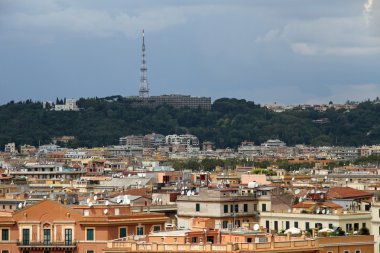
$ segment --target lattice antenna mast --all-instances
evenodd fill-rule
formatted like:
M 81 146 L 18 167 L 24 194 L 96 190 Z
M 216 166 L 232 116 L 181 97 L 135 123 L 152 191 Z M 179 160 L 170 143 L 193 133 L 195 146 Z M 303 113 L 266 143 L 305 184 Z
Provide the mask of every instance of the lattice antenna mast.
M 143 39 L 142 42 L 142 55 L 140 71 L 140 80 L 139 97 L 145 98 L 149 97 L 149 87 L 147 79 L 147 69 L 145 57 L 145 40 L 144 29 L 142 32 Z

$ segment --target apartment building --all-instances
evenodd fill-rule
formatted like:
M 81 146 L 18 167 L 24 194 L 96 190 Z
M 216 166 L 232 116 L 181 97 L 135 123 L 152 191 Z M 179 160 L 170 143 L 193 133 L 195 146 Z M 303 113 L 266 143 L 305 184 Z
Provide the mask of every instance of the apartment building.
M 243 223 L 257 222 L 257 200 L 253 194 L 253 188 L 251 194 L 243 193 L 238 189 L 222 188 L 224 189 L 216 189 L 200 188 L 199 194 L 195 194 L 191 190 L 177 197 L 178 221 L 178 227 L 183 228 L 189 228 L 193 217 L 206 218 L 210 218 L 214 220 L 215 226 L 216 229 L 241 227 Z
M 12 176 L 25 177 L 30 181 L 36 180 L 59 179 L 70 179 L 70 180 L 79 178 L 85 174 L 86 172 L 80 168 L 71 168 L 66 166 L 62 163 L 57 163 L 51 162 L 53 163 L 28 163 L 20 169 L 16 170 L 12 170 L 8 173 Z
M 66 206 L 50 200 L 44 200 L 33 205 L 27 206 L 12 213 L 0 214 L 0 229 L 1 233 L 0 242 L 0 248 L 2 253 L 27 252 L 60 252 L 71 253 L 75 252 L 86 253 L 96 253 L 101 252 L 107 246 L 107 241 L 125 237 L 132 236 L 137 238 L 144 237 L 152 231 L 158 231 L 162 229 L 167 218 L 164 215 L 156 213 L 132 213 L 129 206 L 123 205 L 105 205 L 89 204 L 85 206 Z

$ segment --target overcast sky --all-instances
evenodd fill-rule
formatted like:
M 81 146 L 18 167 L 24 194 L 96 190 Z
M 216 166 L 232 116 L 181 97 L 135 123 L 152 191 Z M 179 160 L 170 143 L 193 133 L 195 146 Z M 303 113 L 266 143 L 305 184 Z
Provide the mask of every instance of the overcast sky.
M 213 100 L 223 97 L 242 98 L 264 104 L 275 102 L 284 104 L 317 103 L 333 101 L 362 100 L 380 96 L 380 0 L 229 0 L 202 0 L 196 1 L 162 0 L 143 1 L 109 0 L 0 0 L 0 104 L 13 100 L 53 100 L 57 97 L 73 98 L 118 95 L 129 96 L 138 94 L 141 45 L 141 30 L 145 28 L 148 73 L 151 95 L 172 94 L 187 94 L 197 96 L 211 96 Z

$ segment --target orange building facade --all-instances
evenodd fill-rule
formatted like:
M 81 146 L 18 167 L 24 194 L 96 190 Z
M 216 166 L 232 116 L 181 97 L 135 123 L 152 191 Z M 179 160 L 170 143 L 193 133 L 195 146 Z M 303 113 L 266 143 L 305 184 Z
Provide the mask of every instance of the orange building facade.
M 106 246 L 108 241 L 126 237 L 130 237 L 141 238 L 153 231 L 158 231 L 164 228 L 167 217 L 162 214 L 154 213 L 132 213 L 129 206 L 123 205 L 94 205 L 69 207 L 50 200 L 44 200 L 36 204 L 25 207 L 11 214 L 0 216 L 0 253 L 13 253 L 17 252 L 28 253 L 54 253 L 58 252 L 67 253 L 95 253 L 102 252 Z

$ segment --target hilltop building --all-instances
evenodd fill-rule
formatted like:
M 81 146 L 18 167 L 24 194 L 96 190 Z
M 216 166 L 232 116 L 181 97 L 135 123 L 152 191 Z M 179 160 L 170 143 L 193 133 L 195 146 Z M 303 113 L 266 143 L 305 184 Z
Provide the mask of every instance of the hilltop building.
M 175 108 L 181 108 L 186 107 L 194 109 L 211 110 L 211 97 L 195 97 L 188 95 L 183 95 L 175 94 L 156 96 L 149 96 L 149 84 L 147 78 L 147 68 L 145 56 L 146 56 L 145 49 L 145 35 L 143 30 L 142 39 L 141 64 L 140 73 L 139 96 L 129 97 L 131 101 L 132 106 L 139 107 L 141 106 L 146 107 L 150 107 L 154 108 L 163 105 L 167 105 L 171 106 Z
M 76 104 L 76 99 L 66 99 L 65 104 L 56 104 L 54 108 L 55 111 L 79 111 L 79 109 L 77 105 Z

